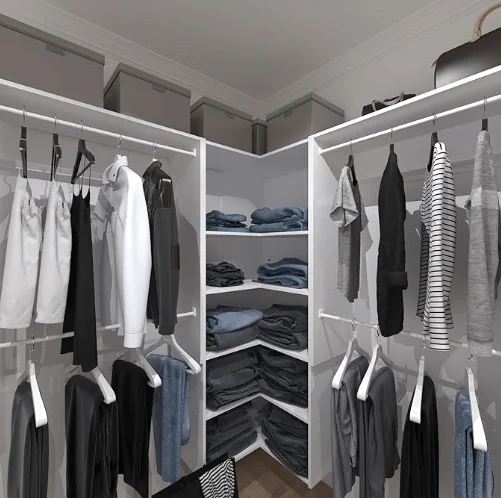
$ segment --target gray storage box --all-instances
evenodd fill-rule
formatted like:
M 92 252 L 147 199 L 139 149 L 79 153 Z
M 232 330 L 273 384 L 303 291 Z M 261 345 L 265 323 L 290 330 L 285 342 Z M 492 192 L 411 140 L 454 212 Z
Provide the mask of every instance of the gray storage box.
M 291 103 L 267 116 L 268 136 L 268 152 L 302 140 L 313 134 L 338 125 L 344 122 L 344 111 L 326 100 L 313 93 L 311 93 Z
M 252 152 L 252 117 L 245 113 L 213 100 L 206 97 L 203 97 L 191 106 L 191 133 L 198 136 L 203 137 L 210 141 L 248 152 Z
M 254 154 L 261 155 L 266 154 L 267 150 L 267 125 L 265 121 L 259 119 L 255 119 L 252 124 L 252 151 Z
M 0 15 L 0 78 L 72 99 L 102 107 L 103 103 L 102 91 L 103 87 L 103 73 L 105 60 L 103 56 L 5 16 Z
M 124 64 L 119 64 L 106 86 L 104 94 L 104 105 L 106 109 L 189 133 L 190 129 L 190 105 L 191 91 L 156 77 Z

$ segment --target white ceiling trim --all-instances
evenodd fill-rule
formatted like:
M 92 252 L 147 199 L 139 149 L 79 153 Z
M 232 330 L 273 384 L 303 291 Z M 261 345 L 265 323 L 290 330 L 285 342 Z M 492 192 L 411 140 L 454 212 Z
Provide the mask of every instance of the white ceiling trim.
M 219 101 L 255 115 L 261 101 L 167 58 L 97 26 L 52 5 L 39 0 L 31 1 L 9 0 L 2 0 L 1 10 L 3 14 L 102 54 L 116 61 L 125 63 L 188 88 L 194 93 L 211 97 Z
M 492 0 L 478 0 L 474 3 L 470 0 L 438 0 L 433 3 L 389 28 L 311 73 L 273 95 L 261 101 L 257 116 L 264 117 L 270 113 L 310 92 L 318 92 L 324 87 L 364 64 L 377 58 L 381 58 L 395 49 L 426 33 L 440 28 L 442 24 L 459 15 L 468 14 L 472 11 L 478 13 L 492 5 Z

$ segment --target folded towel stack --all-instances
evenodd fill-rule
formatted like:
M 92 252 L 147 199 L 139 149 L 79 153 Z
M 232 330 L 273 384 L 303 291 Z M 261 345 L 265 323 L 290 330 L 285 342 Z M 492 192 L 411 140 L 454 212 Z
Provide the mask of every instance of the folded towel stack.
M 244 405 L 208 421 L 207 424 L 207 458 L 210 462 L 227 453 L 230 458 L 235 456 L 257 440 L 257 433 L 252 418 L 249 412 L 249 405 Z
M 248 343 L 258 338 L 260 332 L 257 324 L 263 317 L 263 312 L 259 310 L 255 309 L 219 306 L 212 310 L 207 310 L 206 319 L 206 342 L 207 350 L 212 351 L 220 351 Z
M 259 387 L 257 380 L 259 375 L 257 367 L 257 354 L 253 351 L 242 351 L 212 360 L 207 365 L 207 407 L 212 410 L 216 410 L 227 404 L 258 393 Z
M 307 288 L 308 284 L 308 267 L 307 263 L 297 258 L 284 258 L 277 262 L 260 265 L 258 271 L 258 276 L 257 281 L 262 283 L 297 288 Z
M 308 208 L 299 206 L 288 206 L 286 207 L 271 209 L 267 207 L 258 209 L 251 214 L 251 219 L 253 224 L 249 227 L 250 232 L 262 233 L 267 232 L 299 231 L 308 229 Z
M 273 405 L 269 404 L 263 408 L 263 413 L 264 419 L 262 423 L 262 430 L 267 446 L 276 458 L 285 466 L 298 475 L 304 477 L 308 477 L 308 426 L 296 418 Z
M 226 287 L 242 285 L 245 277 L 243 272 L 233 264 L 226 262 L 222 262 L 218 264 L 206 264 L 206 282 L 208 286 L 221 287 Z
M 307 363 L 274 351 L 262 347 L 258 349 L 258 369 L 260 376 L 258 383 L 261 392 L 276 400 L 299 406 L 304 408 L 308 406 L 308 380 Z
M 258 324 L 260 331 L 260 339 L 274 345 L 293 350 L 301 350 L 307 348 L 308 344 L 308 307 L 279 305 L 276 304 L 264 311 L 264 315 Z
M 206 230 L 211 231 L 243 232 L 248 232 L 249 228 L 243 223 L 248 219 L 244 214 L 226 214 L 218 210 L 214 210 L 206 214 Z

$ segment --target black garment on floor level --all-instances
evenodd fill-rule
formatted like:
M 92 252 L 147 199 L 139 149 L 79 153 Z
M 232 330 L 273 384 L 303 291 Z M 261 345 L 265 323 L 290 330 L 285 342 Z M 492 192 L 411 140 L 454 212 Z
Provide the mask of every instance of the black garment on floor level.
M 409 419 L 412 400 L 409 408 L 405 424 L 402 447 L 400 482 L 400 498 L 439 498 L 439 487 L 438 426 L 436 396 L 434 383 L 429 376 L 425 376 L 423 386 L 422 401 L 421 424 L 416 424 Z
M 47 498 L 49 455 L 49 448 L 48 425 L 39 428 L 35 427 L 34 409 L 30 384 L 25 381 L 18 386 L 14 395 L 11 424 L 11 444 L 9 456 L 7 494 L 8 498 Z
M 173 188 L 171 177 L 162 169 L 160 161 L 154 161 L 146 170 L 143 176 L 143 187 L 147 205 L 150 229 L 152 256 L 152 267 L 148 300 L 148 318 L 152 319 L 160 334 L 165 335 L 173 335 L 177 319 L 177 308 L 180 279 L 180 258 L 179 237 Z
M 84 198 L 81 192 L 73 197 L 71 210 L 72 246 L 67 302 L 63 326 L 63 332 L 74 332 L 74 337 L 62 339 L 61 350 L 62 354 L 73 352 L 73 364 L 81 366 L 84 372 L 89 371 L 97 366 L 97 353 L 96 320 L 93 262 L 90 207 L 90 188 L 88 193 Z
M 408 283 L 405 268 L 405 239 L 404 224 L 406 217 L 406 205 L 403 178 L 398 167 L 397 155 L 391 151 L 386 168 L 382 176 L 378 199 L 378 208 L 380 224 L 380 236 L 377 271 L 377 301 L 378 321 L 381 333 L 385 338 L 402 332 L 404 315 L 403 296 L 403 290 L 407 289 Z
M 130 362 L 118 360 L 113 363 L 112 380 L 111 385 L 116 395 L 117 401 L 119 424 L 119 473 L 124 475 L 124 482 L 134 488 L 142 498 L 149 498 L 148 486 L 149 482 L 149 449 L 154 389 L 148 386 L 148 378 L 145 371 L 140 367 Z
M 93 381 L 83 376 L 73 376 L 66 384 L 65 393 L 66 437 L 67 448 L 66 465 L 66 498 L 116 498 L 117 494 L 118 470 L 118 416 L 116 403 L 106 404 L 103 400 L 103 396 L 98 385 Z

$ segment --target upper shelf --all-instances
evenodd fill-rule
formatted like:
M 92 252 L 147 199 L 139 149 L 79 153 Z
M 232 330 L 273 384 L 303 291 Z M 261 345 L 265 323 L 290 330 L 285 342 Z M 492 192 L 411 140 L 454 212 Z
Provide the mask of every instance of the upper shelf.
M 414 98 L 389 107 L 383 110 L 357 118 L 317 134 L 313 136 L 322 150 L 368 135 L 442 112 L 489 97 L 499 94 L 501 87 L 501 65 L 494 68 L 434 90 L 419 95 Z

